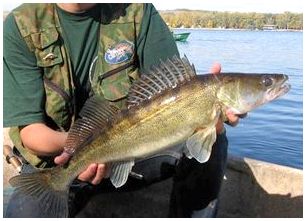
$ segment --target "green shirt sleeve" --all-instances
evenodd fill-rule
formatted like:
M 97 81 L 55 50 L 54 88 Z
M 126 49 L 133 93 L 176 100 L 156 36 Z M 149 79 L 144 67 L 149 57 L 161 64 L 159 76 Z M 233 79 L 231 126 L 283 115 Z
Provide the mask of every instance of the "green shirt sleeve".
M 179 53 L 177 47 L 171 32 L 168 27 L 163 20 L 160 15 L 152 4 L 144 4 L 144 13 L 140 29 L 140 32 L 137 43 L 137 52 L 139 60 L 140 71 L 148 70 L 153 65 L 159 63 L 160 59 L 172 58 L 175 54 L 179 56 Z
M 4 22 L 3 29 L 3 95 L 4 93 L 3 99 L 4 127 L 20 126 L 38 122 L 44 122 L 44 87 L 42 77 L 42 73 L 40 69 L 36 64 L 36 58 L 34 54 L 30 52 L 25 42 L 21 36 L 17 27 L 16 23 L 12 14 L 9 14 Z

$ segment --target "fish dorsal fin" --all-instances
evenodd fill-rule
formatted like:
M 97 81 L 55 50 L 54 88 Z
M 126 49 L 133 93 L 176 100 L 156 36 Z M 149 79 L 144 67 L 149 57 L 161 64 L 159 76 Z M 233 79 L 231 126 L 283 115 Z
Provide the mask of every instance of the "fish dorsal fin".
M 118 188 L 124 185 L 126 182 L 131 171 L 133 166 L 134 166 L 134 161 L 128 161 L 126 162 L 119 162 L 111 164 L 110 179 L 113 185 L 117 188 Z
M 64 149 L 70 153 L 74 153 L 78 149 L 83 147 L 97 137 L 97 135 L 101 134 L 104 130 L 110 126 L 112 122 L 116 119 L 116 115 L 120 112 L 118 108 L 109 104 L 109 102 L 98 96 L 93 96 L 86 101 L 80 113 L 80 118 L 76 120 L 72 127 L 70 128 Z
M 164 91 L 170 88 L 174 88 L 186 82 L 191 80 L 196 74 L 194 66 L 190 64 L 190 63 L 185 55 L 182 59 L 175 56 L 165 61 L 161 61 L 159 65 L 153 66 L 147 73 L 143 73 L 140 79 L 134 83 L 131 87 L 129 92 L 127 101 L 128 107 L 136 106 L 143 102 L 151 99 L 158 95 Z

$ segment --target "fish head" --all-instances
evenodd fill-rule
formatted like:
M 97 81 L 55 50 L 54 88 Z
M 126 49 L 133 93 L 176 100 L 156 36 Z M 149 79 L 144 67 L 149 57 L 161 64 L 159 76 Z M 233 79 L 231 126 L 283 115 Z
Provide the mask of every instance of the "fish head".
M 252 110 L 257 107 L 267 103 L 274 100 L 279 97 L 287 93 L 290 89 L 290 84 L 287 84 L 288 76 L 284 74 L 225 74 L 217 77 L 220 85 L 217 91 L 217 96 L 219 101 L 228 109 L 235 114 L 244 114 Z

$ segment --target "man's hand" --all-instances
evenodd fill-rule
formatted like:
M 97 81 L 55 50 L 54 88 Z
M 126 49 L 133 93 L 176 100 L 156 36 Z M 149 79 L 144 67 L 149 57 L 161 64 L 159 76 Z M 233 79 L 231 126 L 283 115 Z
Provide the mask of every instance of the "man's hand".
M 92 183 L 90 184 L 96 185 L 100 183 L 102 179 L 106 176 L 107 170 L 107 168 L 105 164 L 101 164 L 93 163 L 89 165 L 86 170 L 85 170 L 79 174 L 78 179 L 82 181 Z M 71 156 L 67 152 L 63 151 L 60 156 L 55 157 L 54 162 L 59 165 L 61 165 L 65 164 L 69 160 Z
M 55 131 L 50 128 L 42 123 L 35 123 L 22 127 L 20 131 L 20 135 L 23 143 L 31 152 L 37 155 L 44 156 L 53 156 L 63 151 L 59 156 L 55 157 L 54 162 L 59 165 L 67 163 L 71 156 L 66 152 L 62 150 L 67 138 L 68 133 Z M 89 182 L 95 185 L 99 184 L 106 174 L 107 170 L 105 164 L 94 164 L 89 165 L 89 167 L 80 174 L 79 173 L 78 179 L 82 181 Z
M 239 116 L 238 116 L 234 114 L 227 110 L 226 115 L 228 119 L 228 123 L 232 126 L 236 126 L 238 124 L 239 120 Z M 214 63 L 210 70 L 210 73 L 215 74 L 219 74 L 221 71 L 221 65 L 218 63 Z M 217 133 L 218 134 L 222 133 L 224 129 L 224 125 L 221 119 L 219 119 L 216 125 L 216 129 Z
M 102 164 L 92 163 L 94 164 L 90 164 L 88 168 L 86 170 L 79 174 L 78 179 L 82 181 L 89 182 L 94 185 L 96 185 L 100 183 L 102 179 L 106 176 L 107 171 L 107 167 L 106 164 Z

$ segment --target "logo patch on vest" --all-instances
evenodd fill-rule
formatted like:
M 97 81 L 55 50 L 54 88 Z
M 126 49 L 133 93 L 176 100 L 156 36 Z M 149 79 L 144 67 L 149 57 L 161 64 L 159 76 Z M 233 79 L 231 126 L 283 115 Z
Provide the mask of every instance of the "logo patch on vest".
M 110 64 L 118 64 L 124 62 L 125 62 L 131 59 L 134 53 L 134 44 L 126 40 L 123 40 L 107 49 L 107 50 L 105 53 L 105 61 Z

